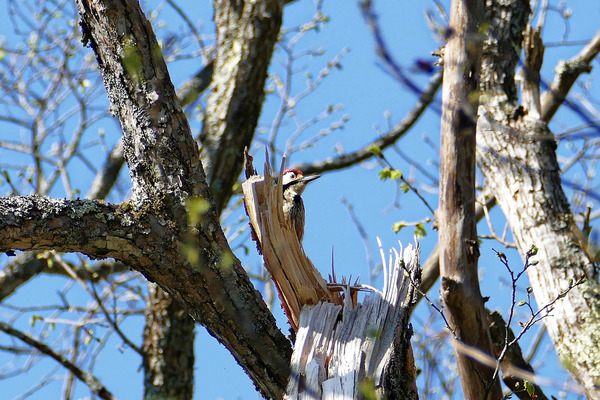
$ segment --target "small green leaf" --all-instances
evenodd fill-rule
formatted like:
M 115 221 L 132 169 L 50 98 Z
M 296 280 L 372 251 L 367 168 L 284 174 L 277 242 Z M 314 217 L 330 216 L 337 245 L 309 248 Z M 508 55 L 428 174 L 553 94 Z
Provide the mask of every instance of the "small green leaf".
M 391 173 L 392 171 L 388 168 L 384 168 L 386 169 L 381 170 L 378 175 L 379 175 L 379 178 L 384 181 L 391 178 Z
M 517 306 L 520 307 L 525 305 L 528 303 L 524 300 L 522 300 L 518 302 Z
M 381 150 L 378 146 L 374 145 L 373 145 L 369 147 L 369 151 L 374 155 L 378 157 L 383 157 L 383 154 Z
M 402 172 L 398 170 L 392 170 L 391 175 L 391 179 L 396 180 L 398 180 L 402 178 L 403 176 Z
M 535 388 L 532 383 L 526 380 L 524 380 L 524 385 L 527 392 L 530 397 L 532 397 L 535 393 Z
M 395 233 L 399 233 L 406 225 L 404 223 L 398 222 L 399 223 L 394 223 L 392 228 Z
M 424 238 L 427 234 L 427 233 L 423 224 L 417 224 L 415 227 L 415 236 L 419 239 Z

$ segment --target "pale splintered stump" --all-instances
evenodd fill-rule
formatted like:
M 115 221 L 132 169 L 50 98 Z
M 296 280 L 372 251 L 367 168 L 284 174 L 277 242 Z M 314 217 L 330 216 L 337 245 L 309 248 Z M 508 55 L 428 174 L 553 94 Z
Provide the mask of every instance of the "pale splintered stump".
M 388 262 L 382 256 L 384 267 L 384 287 L 382 292 L 374 290 L 367 294 L 362 302 L 354 303 L 348 294 L 353 288 L 346 287 L 345 301 L 341 305 L 325 302 L 312 306 L 302 308 L 291 365 L 291 376 L 284 399 L 317 399 L 342 398 L 347 399 L 368 398 L 369 392 L 379 398 L 418 399 L 414 361 L 410 340 L 412 333 L 409 323 L 410 308 L 414 305 L 421 272 L 419 262 L 420 249 L 417 243 L 416 247 L 410 245 L 402 252 L 393 251 L 394 261 L 391 256 Z

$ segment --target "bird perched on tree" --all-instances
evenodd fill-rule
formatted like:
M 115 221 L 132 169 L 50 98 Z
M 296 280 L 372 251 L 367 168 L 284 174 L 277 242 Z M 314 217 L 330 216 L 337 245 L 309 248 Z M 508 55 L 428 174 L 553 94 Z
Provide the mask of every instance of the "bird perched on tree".
M 282 181 L 284 202 L 283 205 L 283 210 L 285 218 L 290 227 L 296 232 L 299 241 L 301 242 L 304 234 L 305 218 L 305 209 L 301 195 L 309 182 L 319 179 L 321 175 L 314 175 L 304 176 L 302 172 L 296 169 L 287 169 L 283 171 L 283 177 Z

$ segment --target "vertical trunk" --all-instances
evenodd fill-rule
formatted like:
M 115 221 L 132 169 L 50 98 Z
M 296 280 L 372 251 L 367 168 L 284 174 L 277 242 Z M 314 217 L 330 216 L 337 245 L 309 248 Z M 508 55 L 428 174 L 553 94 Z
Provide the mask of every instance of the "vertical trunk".
M 149 283 L 149 290 L 146 313 L 146 320 L 144 334 L 144 400 L 163 399 L 178 399 L 185 400 L 193 398 L 194 368 L 194 321 L 183 307 L 163 290 L 155 284 Z
M 492 354 L 491 342 L 486 322 L 484 306 L 478 283 L 477 264 L 479 253 L 477 239 L 475 212 L 475 150 L 476 112 L 478 104 L 478 83 L 482 42 L 480 38 L 479 25 L 483 15 L 483 1 L 456 0 L 452 2 L 450 27 L 453 31 L 445 49 L 443 87 L 443 106 L 441 128 L 440 200 L 437 218 L 441 251 L 440 262 L 440 273 L 442 277 L 441 293 L 448 313 L 448 321 L 457 339 L 486 353 Z M 499 382 L 493 379 L 493 370 L 477 363 L 454 348 L 465 399 L 500 399 L 501 393 Z
M 206 169 L 208 182 L 212 191 L 217 212 L 220 214 L 230 199 L 234 183 L 238 180 L 243 164 L 243 149 L 250 146 L 262 107 L 267 72 L 282 23 L 283 1 L 277 0 L 243 1 L 215 0 L 215 23 L 217 30 L 217 46 L 212 79 L 211 93 L 208 98 L 201 140 L 202 159 Z
M 582 244 L 581 234 L 575 224 L 568 202 L 561 185 L 560 171 L 556 156 L 556 144 L 552 134 L 534 111 L 540 98 L 534 99 L 539 90 L 529 90 L 540 81 L 527 82 L 523 89 L 530 91 L 523 98 L 529 101 L 521 107 L 517 102 L 514 78 L 515 68 L 519 60 L 519 45 L 525 43 L 524 70 L 523 79 L 532 79 L 531 69 L 540 69 L 543 51 L 541 42 L 530 30 L 524 42 L 522 33 L 526 27 L 530 11 L 528 1 L 524 0 L 489 2 L 488 15 L 493 31 L 486 42 L 482 67 L 487 72 L 482 78 L 482 88 L 487 102 L 480 107 L 477 137 L 478 143 L 478 163 L 486 179 L 486 183 L 495 196 L 507 219 L 522 257 L 535 245 L 539 249 L 535 260 L 540 263 L 526 270 L 539 308 L 555 301 L 552 311 L 544 319 L 549 334 L 564 365 L 584 387 L 588 398 L 600 399 L 598 388 L 600 382 L 599 307 L 597 272 Z M 565 295 L 565 291 L 583 276 L 589 279 Z
M 339 283 L 338 288 L 343 288 L 346 297 L 343 305 L 324 302 L 302 308 L 294 351 L 291 360 L 292 370 L 285 400 L 316 399 L 389 399 L 412 400 L 418 399 L 415 364 L 410 339 L 413 333 L 409 323 L 410 309 L 414 304 L 415 296 L 420 279 L 420 248 L 410 245 L 400 252 L 394 250 L 395 260 L 390 256 L 387 264 L 382 252 L 384 286 L 381 292 L 370 293 L 360 302 L 356 301 L 358 287 Z

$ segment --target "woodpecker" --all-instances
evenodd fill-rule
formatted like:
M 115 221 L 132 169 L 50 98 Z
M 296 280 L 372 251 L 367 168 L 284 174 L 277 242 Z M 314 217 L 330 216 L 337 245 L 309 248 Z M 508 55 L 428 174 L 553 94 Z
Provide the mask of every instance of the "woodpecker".
M 283 185 L 283 210 L 286 221 L 289 225 L 296 233 L 299 241 L 301 242 L 304 234 L 305 218 L 305 209 L 301 195 L 309 182 L 313 181 L 321 177 L 317 175 L 304 176 L 302 172 L 296 169 L 287 169 L 283 171 L 282 187 Z

